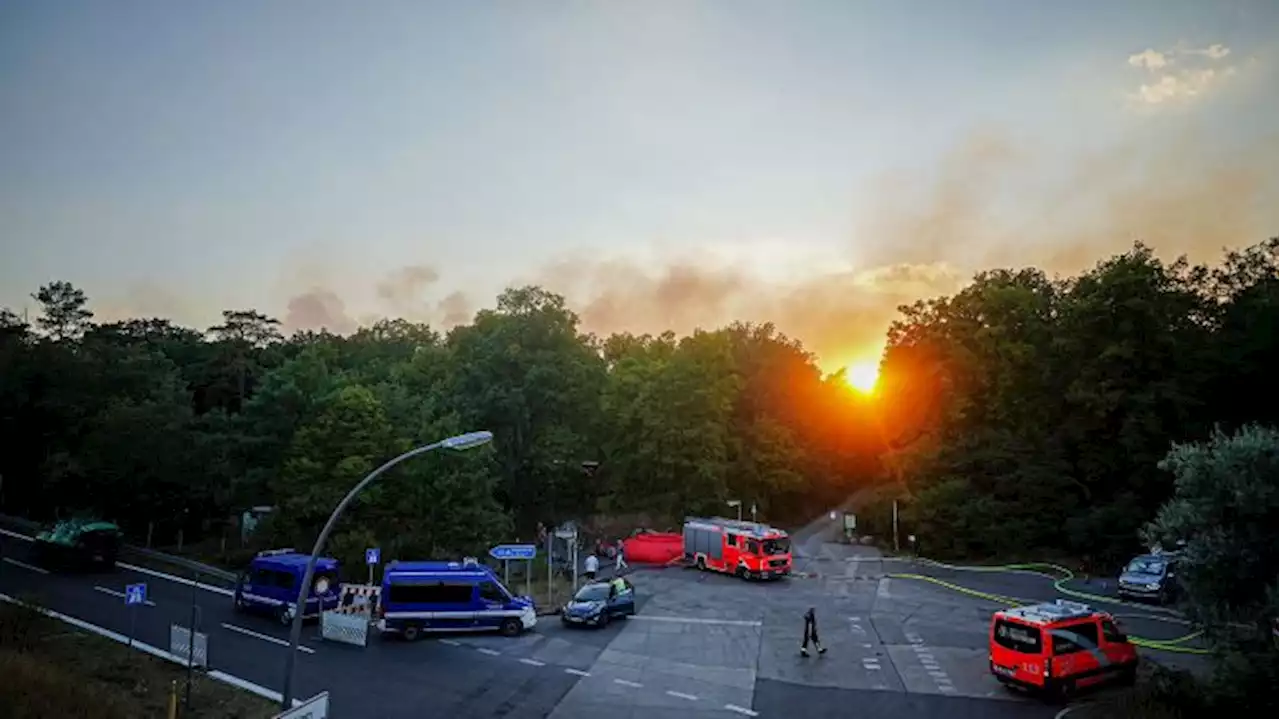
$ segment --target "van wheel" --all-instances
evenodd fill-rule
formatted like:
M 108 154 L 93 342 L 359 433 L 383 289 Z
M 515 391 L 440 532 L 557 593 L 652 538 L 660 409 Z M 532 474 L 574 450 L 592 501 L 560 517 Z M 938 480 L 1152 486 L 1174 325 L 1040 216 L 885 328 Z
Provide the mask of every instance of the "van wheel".
M 241 593 L 237 592 L 234 596 L 233 605 L 236 612 L 241 613 L 245 612 L 247 608 L 246 604 Z
M 287 607 L 281 607 L 277 614 L 277 620 L 283 627 L 290 627 L 293 620 L 293 612 Z
M 707 568 L 705 558 L 699 555 L 696 560 L 695 565 L 698 570 L 702 571 L 706 571 Z
M 513 637 L 519 634 L 522 630 L 523 626 L 520 620 L 513 617 L 508 617 L 501 622 L 498 629 L 503 636 Z
M 410 624 L 404 627 L 401 631 L 401 635 L 404 640 L 410 642 L 416 641 L 420 638 L 421 634 L 418 626 Z

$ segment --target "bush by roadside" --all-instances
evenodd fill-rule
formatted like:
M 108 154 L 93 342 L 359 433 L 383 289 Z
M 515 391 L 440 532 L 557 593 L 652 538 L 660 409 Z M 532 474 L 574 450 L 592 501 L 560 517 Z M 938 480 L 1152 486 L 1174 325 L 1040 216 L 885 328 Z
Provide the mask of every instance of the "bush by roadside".
M 0 605 L 0 705 L 7 719 L 137 719 L 166 717 L 174 681 L 181 693 L 186 673 L 181 667 L 99 636 L 86 633 L 24 607 L 4 603 Z M 261 719 L 275 715 L 275 706 L 266 700 L 195 673 L 192 689 L 191 708 L 183 719 Z

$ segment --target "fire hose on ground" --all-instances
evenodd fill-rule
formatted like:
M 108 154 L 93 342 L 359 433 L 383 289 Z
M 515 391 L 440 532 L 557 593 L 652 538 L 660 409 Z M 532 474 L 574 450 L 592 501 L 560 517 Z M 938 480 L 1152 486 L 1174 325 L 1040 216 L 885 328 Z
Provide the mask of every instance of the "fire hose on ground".
M 1078 599 L 1137 607 L 1149 612 L 1155 610 L 1176 617 L 1171 611 L 1128 602 L 1111 597 L 1083 592 L 1065 587 L 1065 583 L 1075 578 L 1075 574 L 1068 568 L 1048 563 L 1034 563 L 993 566 L 970 566 L 952 565 L 925 559 L 917 559 L 922 564 L 948 570 L 1029 574 L 1046 578 L 1052 581 L 1055 590 L 1066 596 Z M 1009 606 L 1017 606 L 1035 603 L 1034 601 L 976 590 L 922 574 L 910 573 L 894 573 L 885 575 L 891 578 L 916 580 L 931 583 L 959 593 Z M 1205 648 L 1181 646 L 1203 634 L 1198 629 L 1180 637 L 1164 640 L 1147 638 L 1130 635 L 1130 641 L 1137 646 L 1161 651 L 1202 655 L 1211 653 Z M 1168 620 L 1190 625 L 1186 620 L 1179 619 Z

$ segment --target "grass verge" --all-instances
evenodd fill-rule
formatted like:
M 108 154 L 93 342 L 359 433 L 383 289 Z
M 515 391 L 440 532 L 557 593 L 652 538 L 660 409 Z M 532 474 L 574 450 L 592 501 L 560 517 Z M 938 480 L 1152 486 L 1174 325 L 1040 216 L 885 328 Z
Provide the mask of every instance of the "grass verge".
M 186 674 L 183 668 L 113 641 L 80 630 L 27 608 L 3 602 L 0 606 L 0 705 L 8 719 L 138 719 L 167 717 L 171 693 L 176 683 L 179 701 L 179 715 L 186 719 L 264 719 L 277 713 L 275 706 L 269 701 L 195 673 L 193 679 L 189 712 L 180 711 Z

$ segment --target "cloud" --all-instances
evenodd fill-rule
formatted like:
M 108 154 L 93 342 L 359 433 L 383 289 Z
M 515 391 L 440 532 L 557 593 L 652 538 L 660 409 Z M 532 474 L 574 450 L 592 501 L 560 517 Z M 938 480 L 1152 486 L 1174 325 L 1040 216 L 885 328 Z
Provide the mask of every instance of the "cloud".
M 439 280 L 439 274 L 434 268 L 424 265 L 410 265 L 394 271 L 377 283 L 376 288 L 377 296 L 396 310 L 416 309 L 421 307 L 424 302 L 424 294 L 431 285 Z
M 1228 47 L 1216 43 L 1205 47 L 1180 47 L 1167 51 L 1159 51 L 1149 48 L 1128 57 L 1128 65 L 1146 72 L 1150 77 L 1129 94 L 1130 100 L 1140 106 L 1153 106 L 1189 102 L 1203 96 L 1213 87 L 1236 72 L 1235 67 L 1228 65 L 1210 66 L 1228 56 L 1232 52 Z M 1176 56 L 1193 59 L 1191 65 L 1174 60 Z
M 281 323 L 282 330 L 286 335 L 305 330 L 325 330 L 337 334 L 348 334 L 355 331 L 361 323 L 347 313 L 345 302 L 333 291 L 322 288 L 316 288 L 289 299 L 285 316 Z
M 369 325 L 384 317 L 396 317 L 429 324 L 445 329 L 470 321 L 476 309 L 464 292 L 452 291 L 438 301 L 432 301 L 430 294 L 440 279 L 439 273 L 428 265 L 410 265 L 392 270 L 373 284 L 373 294 L 380 306 L 380 311 L 356 316 L 351 314 L 341 292 L 314 281 L 306 291 L 291 296 L 286 304 L 286 314 L 281 327 L 286 335 L 303 330 L 326 330 L 338 334 L 348 334 L 363 326 Z

